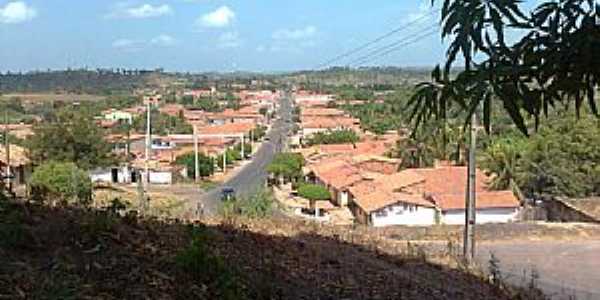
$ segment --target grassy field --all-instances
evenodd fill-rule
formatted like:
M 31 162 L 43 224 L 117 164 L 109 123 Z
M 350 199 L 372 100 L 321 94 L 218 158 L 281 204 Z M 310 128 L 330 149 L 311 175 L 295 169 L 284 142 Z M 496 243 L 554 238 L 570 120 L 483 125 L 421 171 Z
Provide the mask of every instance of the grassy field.
M 67 94 L 45 93 L 16 93 L 12 94 L 5 94 L 0 97 L 0 101 L 5 101 L 12 98 L 20 98 L 22 101 L 27 102 L 38 103 L 51 101 L 74 102 L 100 101 L 105 99 L 105 96 L 86 94 Z

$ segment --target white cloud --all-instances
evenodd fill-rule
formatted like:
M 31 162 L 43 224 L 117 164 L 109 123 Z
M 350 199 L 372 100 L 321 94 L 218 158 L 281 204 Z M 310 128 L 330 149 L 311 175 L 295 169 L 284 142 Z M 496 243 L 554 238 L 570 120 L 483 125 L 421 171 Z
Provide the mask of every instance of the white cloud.
M 177 44 L 177 40 L 171 36 L 166 34 L 162 34 L 155 37 L 150 40 L 150 44 L 159 46 L 168 47 L 172 46 L 176 44 Z
M 139 40 L 127 39 L 117 39 L 119 40 L 115 40 L 112 44 L 112 47 L 118 50 L 124 51 L 127 52 L 136 52 L 142 50 L 144 47 L 144 42 Z
M 137 6 L 131 6 L 126 3 L 120 3 L 115 6 L 113 10 L 107 17 L 112 18 L 120 18 L 139 19 L 148 18 L 159 17 L 172 14 L 173 12 L 172 8 L 167 4 L 158 5 L 144 4 Z
M 221 34 L 218 39 L 217 46 L 220 48 L 237 48 L 241 46 L 242 42 L 242 41 L 237 32 L 228 32 Z
M 316 26 L 310 25 L 305 26 L 305 27 L 293 29 L 281 29 L 272 33 L 272 42 L 270 46 L 257 49 L 257 51 L 262 52 L 266 51 L 275 53 L 280 52 L 285 52 L 298 54 L 303 53 L 305 49 L 314 47 L 318 44 L 315 40 L 319 32 Z
M 303 28 L 297 29 L 281 29 L 276 31 L 272 34 L 272 38 L 276 40 L 299 40 L 308 39 L 314 37 L 317 33 L 317 27 L 310 25 Z
M 235 20 L 236 16 L 235 12 L 227 6 L 223 6 L 213 11 L 206 14 L 197 19 L 196 24 L 203 27 L 217 28 L 226 27 L 228 26 Z
M 37 11 L 33 8 L 29 6 L 23 1 L 8 2 L 4 7 L 0 7 L 0 23 L 10 24 L 14 24 L 26 22 L 31 20 L 37 16 Z
M 126 52 L 137 52 L 148 48 L 152 46 L 157 47 L 169 47 L 173 46 L 177 44 L 177 40 L 171 36 L 164 34 L 162 34 L 148 40 L 140 39 L 131 39 L 125 38 L 116 40 L 112 43 L 112 47 L 118 50 Z

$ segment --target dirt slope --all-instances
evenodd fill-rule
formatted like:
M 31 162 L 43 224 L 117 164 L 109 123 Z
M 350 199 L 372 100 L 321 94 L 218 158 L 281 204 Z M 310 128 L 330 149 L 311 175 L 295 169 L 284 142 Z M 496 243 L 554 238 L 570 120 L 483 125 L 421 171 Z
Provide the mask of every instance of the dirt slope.
M 190 226 L 181 223 L 140 220 L 134 217 L 118 217 L 110 213 L 69 208 L 54 209 L 38 206 L 1 203 L 0 211 L 0 299 L 299 299 L 509 299 L 507 295 L 476 277 L 412 258 L 385 255 L 367 247 L 344 242 L 334 236 L 324 236 L 308 230 L 281 232 L 291 225 L 273 221 L 268 229 L 239 224 L 233 225 L 198 225 L 204 232 L 203 243 L 199 249 L 208 249 L 210 259 L 193 251 L 185 252 L 195 258 L 192 265 L 182 265 L 181 253 L 190 247 Z M 242 291 L 231 296 L 232 288 Z M 214 262 L 215 266 L 201 263 Z

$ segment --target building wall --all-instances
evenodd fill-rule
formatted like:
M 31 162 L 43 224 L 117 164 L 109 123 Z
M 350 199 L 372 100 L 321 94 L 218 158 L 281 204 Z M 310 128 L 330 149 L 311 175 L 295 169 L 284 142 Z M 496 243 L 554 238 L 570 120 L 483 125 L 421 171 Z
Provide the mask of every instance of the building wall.
M 149 179 L 150 183 L 157 184 L 171 184 L 172 182 L 172 174 L 173 173 L 164 171 L 165 172 L 157 171 L 150 171 L 150 175 Z
M 519 211 L 519 208 L 491 208 L 487 209 L 476 209 L 476 224 L 491 223 L 506 223 L 510 222 L 515 221 Z M 442 223 L 452 225 L 457 225 L 464 224 L 465 220 L 465 210 L 450 210 L 442 212 Z
M 408 204 L 398 203 L 398 204 L 390 206 L 374 212 L 370 213 L 371 223 L 374 227 L 380 227 L 394 225 L 434 225 L 436 221 L 436 209 Z

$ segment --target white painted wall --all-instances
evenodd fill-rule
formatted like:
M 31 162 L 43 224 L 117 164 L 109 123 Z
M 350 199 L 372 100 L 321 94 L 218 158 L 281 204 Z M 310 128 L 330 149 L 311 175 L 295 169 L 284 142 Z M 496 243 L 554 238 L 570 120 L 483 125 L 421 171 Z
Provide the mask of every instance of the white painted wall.
M 164 171 L 165 172 L 157 171 L 150 171 L 149 181 L 153 184 L 171 184 L 172 182 L 172 174 L 173 173 Z
M 339 205 L 343 207 L 348 206 L 349 202 L 349 195 L 348 191 L 339 191 L 341 192 L 337 193 L 337 202 Z
M 92 182 L 97 182 L 112 183 L 112 176 L 110 168 L 109 170 L 101 170 L 90 172 L 90 178 Z
M 433 208 L 419 206 L 400 203 L 379 210 L 370 214 L 371 222 L 372 226 L 376 227 L 380 227 L 394 225 L 435 225 L 435 218 L 436 210 Z
M 113 183 L 112 179 L 112 168 L 107 169 L 101 169 L 90 172 L 90 178 L 92 182 L 96 182 Z M 118 169 L 117 177 L 118 179 L 118 183 L 127 183 L 131 181 L 131 176 L 130 172 L 127 167 L 123 167 Z
M 476 224 L 491 223 L 506 223 L 511 222 L 516 220 L 517 215 L 519 211 L 519 208 L 490 208 L 486 209 L 476 209 Z M 465 210 L 449 210 L 443 212 L 441 220 L 443 224 L 455 225 L 459 225 L 464 224 L 465 220 Z

